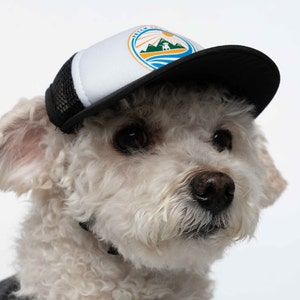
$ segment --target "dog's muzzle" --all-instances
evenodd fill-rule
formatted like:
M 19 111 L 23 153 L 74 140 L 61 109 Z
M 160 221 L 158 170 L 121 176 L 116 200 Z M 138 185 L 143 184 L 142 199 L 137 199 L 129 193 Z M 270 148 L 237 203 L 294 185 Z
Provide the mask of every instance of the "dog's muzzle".
M 199 204 L 203 209 L 207 210 L 213 214 L 217 214 L 223 211 L 230 206 L 234 197 L 235 186 L 234 182 L 230 176 L 226 174 L 221 172 L 204 171 L 195 175 L 192 180 L 190 184 L 191 192 L 193 197 Z

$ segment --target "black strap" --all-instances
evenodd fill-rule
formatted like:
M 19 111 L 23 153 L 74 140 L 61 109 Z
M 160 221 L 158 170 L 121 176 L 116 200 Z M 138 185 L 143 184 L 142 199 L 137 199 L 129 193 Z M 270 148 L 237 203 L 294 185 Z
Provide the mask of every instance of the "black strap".
M 18 291 L 20 289 L 20 285 L 18 281 L 15 276 L 12 276 L 0 282 L 0 300 L 29 300 L 32 298 L 26 297 L 18 297 L 14 295 L 14 292 Z
M 93 222 L 93 220 L 90 220 L 86 222 L 79 222 L 80 227 L 86 231 L 90 232 L 91 233 L 92 233 L 90 229 L 90 227 Z M 108 249 L 107 253 L 111 255 L 119 255 L 118 249 L 111 244 L 109 248 Z

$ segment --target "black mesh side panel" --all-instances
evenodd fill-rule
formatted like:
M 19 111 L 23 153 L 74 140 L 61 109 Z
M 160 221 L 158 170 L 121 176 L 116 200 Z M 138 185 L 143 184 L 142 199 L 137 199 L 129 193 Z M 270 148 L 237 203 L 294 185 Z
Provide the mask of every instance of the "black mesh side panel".
M 49 88 L 46 93 L 46 102 L 47 110 L 49 118 L 54 125 L 61 128 L 62 125 L 70 118 L 85 108 L 80 101 L 76 93 L 73 82 L 71 74 L 71 65 L 74 55 L 65 63 L 58 73 L 53 82 Z M 74 131 L 70 128 L 70 132 Z

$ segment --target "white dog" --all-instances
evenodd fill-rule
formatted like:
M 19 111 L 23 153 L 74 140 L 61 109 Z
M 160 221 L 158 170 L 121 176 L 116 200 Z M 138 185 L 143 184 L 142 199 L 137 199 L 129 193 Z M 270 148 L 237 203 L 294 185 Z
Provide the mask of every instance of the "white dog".
M 252 237 L 258 221 L 261 208 L 271 205 L 284 189 L 285 182 L 273 164 L 264 145 L 264 139 L 254 122 L 254 106 L 218 87 L 211 85 L 206 87 L 195 84 L 178 84 L 164 83 L 139 88 L 96 114 L 84 118 L 82 123 L 72 134 L 64 134 L 51 123 L 46 110 L 44 97 L 22 101 L 0 120 L 0 189 L 13 190 L 19 195 L 29 192 L 32 205 L 31 210 L 23 226 L 22 235 L 18 242 L 18 265 L 17 276 L 5 283 L 5 295 L 11 294 L 9 299 L 91 299 L 138 300 L 155 299 L 174 300 L 211 299 L 212 291 L 209 273 L 211 264 L 222 256 L 223 250 L 237 240 Z

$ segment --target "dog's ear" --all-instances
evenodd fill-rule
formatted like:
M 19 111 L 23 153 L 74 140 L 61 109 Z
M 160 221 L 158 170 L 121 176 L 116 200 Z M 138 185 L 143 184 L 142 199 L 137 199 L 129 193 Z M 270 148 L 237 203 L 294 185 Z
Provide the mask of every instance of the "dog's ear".
M 32 188 L 34 182 L 38 180 L 42 180 L 41 175 L 43 166 L 44 150 L 41 141 L 46 132 L 46 129 L 49 124 L 45 108 L 44 99 L 42 97 L 29 100 L 22 100 L 9 112 L 0 119 L 0 189 L 5 190 L 12 190 L 19 194 L 26 192 Z
M 267 149 L 266 144 L 266 139 L 261 132 L 257 137 L 257 148 L 258 156 L 260 160 L 263 167 L 265 176 L 264 177 L 263 187 L 264 191 L 263 196 L 260 203 L 262 207 L 266 207 L 272 205 L 275 201 L 281 194 L 284 190 L 287 184 L 283 177 L 281 175 L 279 171 L 276 167 Z

